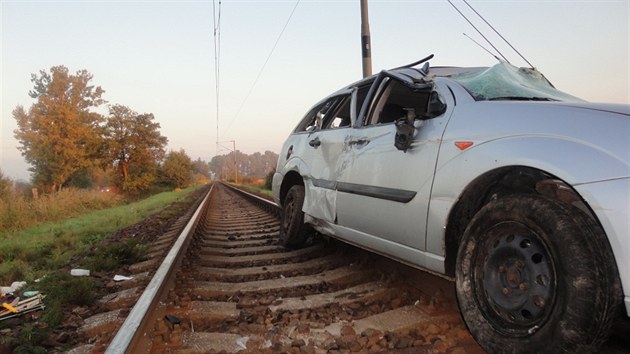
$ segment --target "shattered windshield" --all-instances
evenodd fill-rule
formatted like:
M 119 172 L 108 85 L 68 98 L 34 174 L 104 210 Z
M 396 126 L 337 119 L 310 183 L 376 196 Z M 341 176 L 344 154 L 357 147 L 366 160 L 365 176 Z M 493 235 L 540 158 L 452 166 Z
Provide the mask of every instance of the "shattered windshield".
M 554 88 L 541 73 L 534 69 L 526 68 L 518 68 L 506 63 L 501 63 L 482 71 L 478 72 L 471 72 L 453 75 L 450 77 L 458 82 L 473 96 L 475 100 L 525 100 L 548 101 L 564 101 L 581 102 L 583 100 L 565 93 Z

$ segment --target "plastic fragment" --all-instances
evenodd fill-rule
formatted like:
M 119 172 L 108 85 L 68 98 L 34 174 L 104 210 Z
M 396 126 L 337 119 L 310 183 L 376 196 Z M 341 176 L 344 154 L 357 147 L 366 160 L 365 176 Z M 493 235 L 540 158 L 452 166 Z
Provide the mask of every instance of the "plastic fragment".
M 89 276 L 90 274 L 90 270 L 84 269 L 71 269 L 70 274 L 73 276 Z
M 113 280 L 117 282 L 120 281 L 124 281 L 133 279 L 134 278 L 116 274 L 113 278 Z
M 250 338 L 247 335 L 246 337 L 242 337 L 236 340 L 236 343 L 240 350 L 245 350 L 247 349 L 247 345 L 246 345 Z
M 166 315 L 165 318 L 167 321 L 173 324 L 180 324 L 181 322 L 181 321 L 178 317 L 171 315 Z
M 27 284 L 25 281 L 16 281 L 11 284 L 11 286 L 5 287 L 7 286 L 0 287 L 0 293 L 4 294 L 11 293 L 15 292 Z
M 18 312 L 16 308 L 15 308 L 9 304 L 7 303 L 3 303 L 2 305 L 3 307 L 11 312 L 16 313 Z
M 39 294 L 39 291 L 25 291 L 23 294 L 23 295 L 25 298 L 29 298 L 35 296 Z

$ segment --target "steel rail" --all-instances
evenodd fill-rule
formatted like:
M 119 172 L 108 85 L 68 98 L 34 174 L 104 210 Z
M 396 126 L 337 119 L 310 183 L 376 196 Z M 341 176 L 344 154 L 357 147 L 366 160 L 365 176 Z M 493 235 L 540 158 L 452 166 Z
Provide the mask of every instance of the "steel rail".
M 281 212 L 281 208 L 277 204 L 273 202 L 238 188 L 232 185 L 224 183 L 221 183 L 221 185 L 225 186 L 234 191 L 244 196 L 258 206 L 269 212 L 273 213 L 276 217 L 280 218 Z
M 174 268 L 185 252 L 189 237 L 199 220 L 202 211 L 206 206 L 214 187 L 214 184 L 210 189 L 197 209 L 181 233 L 140 297 L 132 309 L 114 338 L 110 343 L 105 353 L 110 354 L 114 354 L 125 353 L 133 349 L 133 344 L 141 334 L 139 329 L 144 327 L 148 312 L 154 305 L 159 300 L 158 296 L 166 283 Z

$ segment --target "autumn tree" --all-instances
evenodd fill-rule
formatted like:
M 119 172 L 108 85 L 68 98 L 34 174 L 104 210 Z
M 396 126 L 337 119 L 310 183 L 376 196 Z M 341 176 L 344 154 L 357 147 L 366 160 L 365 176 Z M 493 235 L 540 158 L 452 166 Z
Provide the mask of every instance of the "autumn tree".
M 7 200 L 10 196 L 13 183 L 9 178 L 4 176 L 4 175 L 1 169 L 0 172 L 0 201 L 3 200 Z
M 117 186 L 127 193 L 135 194 L 147 190 L 156 178 L 158 165 L 165 155 L 165 149 L 168 139 L 160 134 L 160 124 L 154 121 L 154 117 L 152 113 L 139 114 L 124 105 L 114 105 L 109 107 L 109 114 L 105 128 L 105 132 L 107 148 L 107 156 L 118 170 Z
M 99 125 L 102 121 L 102 116 L 89 110 L 106 102 L 100 97 L 104 92 L 100 86 L 95 87 L 89 84 L 93 76 L 85 70 L 81 70 L 72 75 L 65 66 L 54 66 L 48 72 L 41 70 L 39 75 L 31 74 L 31 80 L 35 87 L 28 95 L 37 100 L 28 111 L 18 105 L 12 113 L 18 124 L 14 134 L 21 145 L 19 149 L 27 162 L 32 166 L 28 169 L 33 173 L 34 182 L 51 190 L 60 190 L 73 175 L 79 171 L 94 165 L 102 141 L 100 134 Z
M 199 158 L 193 162 L 193 166 L 194 172 L 195 174 L 199 174 L 210 179 L 211 175 L 209 164 L 205 161 L 201 160 L 201 158 Z
M 162 171 L 165 182 L 172 186 L 179 188 L 183 188 L 189 186 L 193 179 L 193 175 L 194 167 L 191 159 L 182 148 L 179 152 L 172 151 L 167 154 L 162 166 Z

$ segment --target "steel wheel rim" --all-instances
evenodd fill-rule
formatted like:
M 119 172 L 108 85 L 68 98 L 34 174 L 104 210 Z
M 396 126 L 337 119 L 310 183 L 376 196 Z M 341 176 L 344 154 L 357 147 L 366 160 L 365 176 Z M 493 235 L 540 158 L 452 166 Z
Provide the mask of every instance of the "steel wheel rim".
M 286 232 L 289 228 L 291 224 L 293 216 L 293 212 L 295 207 L 295 200 L 292 195 L 289 195 L 285 203 L 284 210 L 284 217 L 282 221 L 282 227 L 286 234 Z
M 473 288 L 478 302 L 485 318 L 498 330 L 506 334 L 517 335 L 531 334 L 548 319 L 555 302 L 557 293 L 556 274 L 556 267 L 548 247 L 538 233 L 524 225 L 516 222 L 504 222 L 490 228 L 481 242 L 481 250 L 474 264 Z

